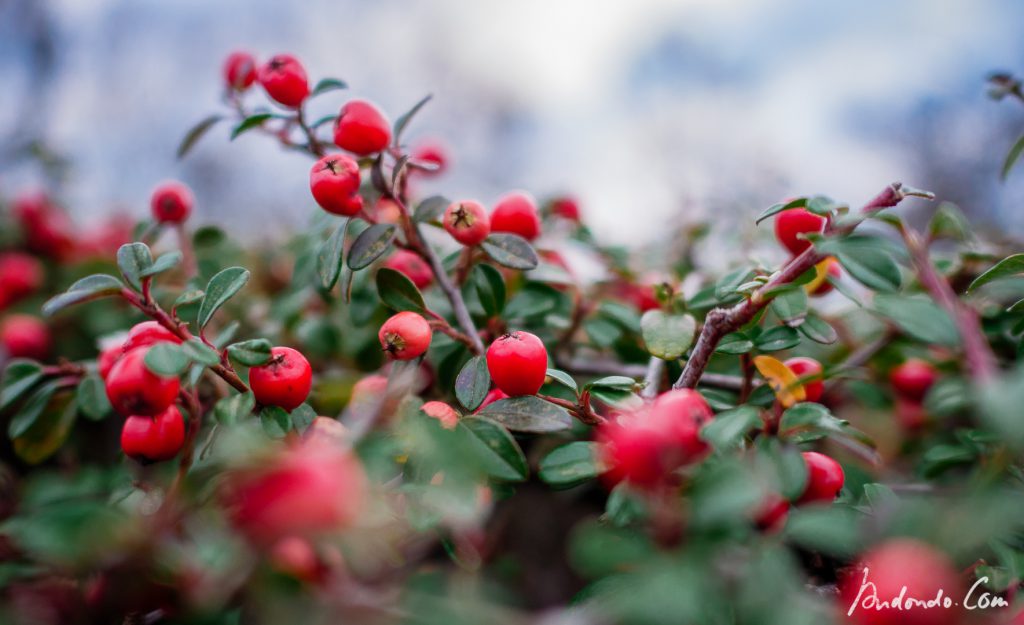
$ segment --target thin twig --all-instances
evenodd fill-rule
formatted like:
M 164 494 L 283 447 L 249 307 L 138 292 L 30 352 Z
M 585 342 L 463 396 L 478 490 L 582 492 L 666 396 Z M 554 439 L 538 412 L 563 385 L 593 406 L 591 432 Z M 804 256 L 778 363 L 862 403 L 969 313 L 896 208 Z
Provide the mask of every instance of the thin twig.
M 665 361 L 660 358 L 652 356 L 649 361 L 646 370 L 644 378 L 644 387 L 640 394 L 645 399 L 652 399 L 657 396 L 660 391 L 661 382 L 665 372 Z

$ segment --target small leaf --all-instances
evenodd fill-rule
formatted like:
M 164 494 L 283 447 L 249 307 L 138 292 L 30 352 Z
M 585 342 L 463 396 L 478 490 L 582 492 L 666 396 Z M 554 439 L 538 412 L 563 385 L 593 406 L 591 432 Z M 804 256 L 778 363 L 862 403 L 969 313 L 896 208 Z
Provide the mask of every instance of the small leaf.
M 539 470 L 539 476 L 546 483 L 557 488 L 569 488 L 595 478 L 607 469 L 599 462 L 598 447 L 597 443 L 586 441 L 578 441 L 563 445 L 555 449 L 541 460 Z
M 261 425 L 265 433 L 270 437 L 275 439 L 284 438 L 292 428 L 292 423 L 290 414 L 279 406 L 266 406 L 260 412 L 260 417 Z
M 813 341 L 822 344 L 831 344 L 838 340 L 838 335 L 834 328 L 827 322 L 819 316 L 813 313 L 809 313 L 805 318 L 803 323 L 796 329 L 802 334 Z
M 900 287 L 902 280 L 900 269 L 886 243 L 877 237 L 853 235 L 843 238 L 826 240 L 818 246 L 820 252 L 836 256 L 840 263 L 854 278 L 871 289 L 883 291 L 893 291 Z
M 509 233 L 493 233 L 480 246 L 488 256 L 499 264 L 512 269 L 527 270 L 535 268 L 540 263 L 536 252 L 527 240 L 517 235 Z
M 480 406 L 489 391 L 491 381 L 485 358 L 481 356 L 475 356 L 466 363 L 458 374 L 455 384 L 455 395 L 462 406 L 471 411 Z
M 347 89 L 347 84 L 342 80 L 331 78 L 324 78 L 317 83 L 311 92 L 309 97 L 314 97 L 333 90 Z
M 488 405 L 480 411 L 479 415 L 493 419 L 511 430 L 516 431 L 543 433 L 564 430 L 570 428 L 573 422 L 572 418 L 566 410 L 534 396 L 523 396 L 499 400 Z
M 418 223 L 424 223 L 438 221 L 448 206 L 451 202 L 448 198 L 440 195 L 436 195 L 427 198 L 418 204 L 413 215 L 413 220 Z
M 643 314 L 641 321 L 641 331 L 648 353 L 664 360 L 674 360 L 680 358 L 692 344 L 696 327 L 696 320 L 689 314 L 669 314 L 659 310 L 651 310 Z
M 270 361 L 272 355 L 271 352 L 272 346 L 269 340 L 260 338 L 235 343 L 227 347 L 228 356 L 243 365 L 249 367 L 261 366 Z
M 118 278 L 105 274 L 95 274 L 81 279 L 71 285 L 67 291 L 48 300 L 42 307 L 43 316 L 51 316 L 69 306 L 109 296 L 120 294 L 124 286 Z
M 54 454 L 66 441 L 77 416 L 77 408 L 68 393 L 62 393 L 49 399 L 26 432 L 13 440 L 13 448 L 18 457 L 25 462 L 32 465 L 39 464 Z
M 961 241 L 971 239 L 973 235 L 970 223 L 960 209 L 954 204 L 950 202 L 942 202 L 938 207 L 933 215 L 929 224 L 929 234 L 933 239 L 946 238 Z
M 1024 254 L 1016 254 L 1005 258 L 989 269 L 980 275 L 972 282 L 968 288 L 968 292 L 972 291 L 988 283 L 1002 279 L 1016 277 L 1024 273 Z
M 349 223 L 347 219 L 344 224 L 338 226 L 326 241 L 320 246 L 317 256 L 317 269 L 323 288 L 327 290 L 332 289 L 339 279 L 343 265 L 344 245 Z
M 46 383 L 33 392 L 26 402 L 12 418 L 8 427 L 8 434 L 11 439 L 15 439 L 23 435 L 33 426 L 48 404 L 58 388 L 58 382 L 54 380 Z
M 293 426 L 298 433 L 303 434 L 317 417 L 316 411 L 307 403 L 303 403 L 291 412 L 291 418 Z
M 1024 135 L 1022 135 L 1011 148 L 1006 157 L 1000 174 L 1001 180 L 1005 181 L 1016 162 L 1024 151 Z
M 152 266 L 153 260 L 149 247 L 143 243 L 136 242 L 122 245 L 117 252 L 117 264 L 125 280 L 136 290 L 141 290 L 141 273 Z
M 614 376 L 609 376 L 587 383 L 584 387 L 585 390 L 595 389 L 632 392 L 637 383 L 635 379 L 625 376 L 618 375 Z
M 407 112 L 396 119 L 393 132 L 393 144 L 399 145 L 401 136 L 410 121 L 417 113 L 432 97 L 432 95 L 427 95 L 418 102 Z
M 260 126 L 265 122 L 273 118 L 275 114 L 269 113 L 259 113 L 250 116 L 245 119 L 233 129 L 230 136 L 230 140 L 233 140 L 242 134 L 252 129 Z
M 400 179 L 407 167 L 410 157 L 407 155 L 403 155 L 393 164 L 390 189 L 393 196 L 400 196 L 400 191 L 398 187 Z
M 783 350 L 792 348 L 799 344 L 800 340 L 799 335 L 795 329 L 787 326 L 776 326 L 760 334 L 755 340 L 755 344 L 759 351 L 770 352 Z
M 877 312 L 893 321 L 907 334 L 923 342 L 954 347 L 960 344 L 960 335 L 956 325 L 946 312 L 928 297 L 879 293 L 875 297 L 873 303 Z
M 197 325 L 201 331 L 208 324 L 215 312 L 240 290 L 249 280 L 250 272 L 242 267 L 229 267 L 219 272 L 211 278 L 205 290 L 205 295 L 197 316 Z
M 736 355 L 744 354 L 750 352 L 754 347 L 753 341 L 745 334 L 741 332 L 734 332 L 724 336 L 715 349 L 715 353 L 720 353 Z
M 0 412 L 4 411 L 25 395 L 29 391 L 44 377 L 42 367 L 38 362 L 25 359 L 15 359 L 10 362 L 4 371 L 0 391 Z
M 224 118 L 220 115 L 212 115 L 195 124 L 185 135 L 177 150 L 176 155 L 177 159 L 182 159 L 194 146 L 205 133 L 217 123 Z
M 179 376 L 193 363 L 181 345 L 168 342 L 156 344 L 149 348 L 145 356 L 146 367 L 153 373 L 164 376 Z
M 356 272 L 368 266 L 387 252 L 390 248 L 398 231 L 394 224 L 373 224 L 362 232 L 353 243 L 349 252 L 347 260 L 349 269 Z
M 808 311 L 808 296 L 804 289 L 793 289 L 774 298 L 771 302 L 772 311 L 789 326 L 794 327 L 801 325 Z
M 75 399 L 78 409 L 86 418 L 95 421 L 102 420 L 112 412 L 112 408 L 106 395 L 104 382 L 98 375 L 89 375 L 82 379 L 76 390 Z
M 311 129 L 315 130 L 327 123 L 333 123 L 337 118 L 337 114 L 330 114 L 322 117 L 313 122 L 310 126 Z
M 194 337 L 189 340 L 181 344 L 182 352 L 193 361 L 208 366 L 214 366 L 221 363 L 221 356 L 219 352 L 211 347 L 202 342 L 199 338 Z
M 778 203 L 773 205 L 761 213 L 755 220 L 755 224 L 758 224 L 768 218 L 778 213 L 788 209 L 805 207 L 807 204 L 808 198 L 802 197 L 783 203 Z
M 179 264 L 183 257 L 182 252 L 178 251 L 173 251 L 164 254 L 157 258 L 150 266 L 139 273 L 140 278 L 150 277 L 169 270 L 173 268 Z
M 529 471 L 525 456 L 513 437 L 505 428 L 492 420 L 471 415 L 460 420 L 457 428 L 464 436 L 468 447 L 478 460 L 486 473 L 493 478 L 506 481 L 523 481 L 528 477 Z
M 579 391 L 576 381 L 567 373 L 557 369 L 549 368 L 546 372 L 547 377 L 551 378 L 560 384 L 570 389 L 578 395 Z
M 470 281 L 474 287 L 485 313 L 490 317 L 498 316 L 504 308 L 506 301 L 506 285 L 500 271 L 488 264 L 481 263 L 473 267 L 470 277 Z
M 213 412 L 215 417 L 219 423 L 226 425 L 231 425 L 249 416 L 255 406 L 255 398 L 251 392 L 247 392 L 233 395 L 219 400 L 214 406 Z
M 190 289 L 179 295 L 174 302 L 173 307 L 176 308 L 198 302 L 205 296 L 205 292 L 199 289 Z
M 427 309 L 422 294 L 412 281 L 404 274 L 393 269 L 385 267 L 379 269 L 375 278 L 378 295 L 384 305 L 396 311 L 404 311 L 423 312 Z
M 752 406 L 744 405 L 733 409 L 718 413 L 712 421 L 702 428 L 701 437 L 712 444 L 718 450 L 730 449 L 736 447 L 739 443 L 749 432 L 763 426 L 759 410 Z

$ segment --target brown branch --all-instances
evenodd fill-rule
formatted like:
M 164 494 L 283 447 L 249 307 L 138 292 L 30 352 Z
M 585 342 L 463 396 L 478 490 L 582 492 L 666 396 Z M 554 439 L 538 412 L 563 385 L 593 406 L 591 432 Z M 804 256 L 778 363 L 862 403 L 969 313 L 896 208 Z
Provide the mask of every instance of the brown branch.
M 644 376 L 644 387 L 640 394 L 645 399 L 652 399 L 657 396 L 660 391 L 661 382 L 665 374 L 665 361 L 660 358 L 652 356 L 649 361 Z

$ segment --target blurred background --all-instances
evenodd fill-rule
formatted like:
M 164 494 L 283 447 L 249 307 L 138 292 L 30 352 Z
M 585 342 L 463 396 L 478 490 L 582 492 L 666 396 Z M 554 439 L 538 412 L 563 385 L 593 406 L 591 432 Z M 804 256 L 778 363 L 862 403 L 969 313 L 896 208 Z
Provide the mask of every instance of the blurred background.
M 333 112 L 350 96 L 369 97 L 395 118 L 429 92 L 435 98 L 417 117 L 408 138 L 441 140 L 452 154 L 452 170 L 422 190 L 491 202 L 506 190 L 524 187 L 540 197 L 563 192 L 579 196 L 585 219 L 605 242 L 640 245 L 664 235 L 666 219 L 676 225 L 711 217 L 729 227 L 733 213 L 753 214 L 784 197 L 819 192 L 857 205 L 895 179 L 928 189 L 961 206 L 980 227 L 1024 234 L 1024 167 L 999 182 L 1001 160 L 1024 126 L 1024 106 L 985 98 L 985 76 L 995 69 L 1024 73 L 1024 3 L 1008 0 L 864 0 L 840 3 L 811 0 L 634 0 L 614 3 L 579 0 L 456 1 L 328 0 L 288 3 L 266 0 L 0 0 L 0 186 L 5 194 L 49 184 L 30 153 L 66 157 L 70 166 L 58 192 L 78 221 L 122 211 L 144 217 L 151 188 L 165 178 L 181 178 L 196 190 L 198 220 L 231 225 L 241 236 L 268 237 L 305 226 L 314 206 L 307 187 L 308 159 L 280 149 L 254 132 L 229 143 L 227 125 L 216 127 L 183 162 L 174 153 L 188 127 L 221 107 L 221 62 L 232 49 L 250 50 L 262 61 L 277 52 L 292 52 L 305 63 L 312 83 L 323 77 L 343 78 L 351 87 L 316 98 L 310 118 Z

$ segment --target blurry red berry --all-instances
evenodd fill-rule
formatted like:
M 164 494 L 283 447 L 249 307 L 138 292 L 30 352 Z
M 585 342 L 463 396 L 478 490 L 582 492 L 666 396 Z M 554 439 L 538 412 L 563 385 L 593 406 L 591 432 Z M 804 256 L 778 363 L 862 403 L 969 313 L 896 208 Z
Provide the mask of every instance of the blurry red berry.
M 535 395 L 540 389 L 546 377 L 547 365 L 547 354 L 544 344 L 536 335 L 523 331 L 513 331 L 498 338 L 489 347 L 486 354 L 487 365 L 492 380 L 497 387 L 510 396 Z
M 190 190 L 185 184 L 175 181 L 168 181 L 155 188 L 151 196 L 151 209 L 154 219 L 161 223 L 180 223 L 186 220 L 191 213 L 194 203 L 194 199 Z
M 250 53 L 242 51 L 235 51 L 228 55 L 223 65 L 223 74 L 225 82 L 229 88 L 238 91 L 243 91 L 247 89 L 255 82 L 257 75 L 257 68 L 255 58 Z
M 420 409 L 426 414 L 438 420 L 445 429 L 454 429 L 458 423 L 459 419 L 459 414 L 449 405 L 440 401 L 431 401 L 423 404 Z
M 258 80 L 272 99 L 287 107 L 298 108 L 308 96 L 310 92 L 307 75 L 303 66 L 294 56 L 286 54 L 280 54 L 273 57 L 258 70 Z
M 305 441 L 317 440 L 323 442 L 328 442 L 334 444 L 344 444 L 348 438 L 348 429 L 339 421 L 330 417 L 320 416 L 316 416 L 313 420 L 302 436 Z
M 535 202 L 526 192 L 513 192 L 506 195 L 495 204 L 491 214 L 491 231 L 496 232 L 504 232 L 513 233 L 531 241 L 539 236 L 541 229 L 541 223 Z
M 6 304 L 13 303 L 36 292 L 42 286 L 44 275 L 41 263 L 33 256 L 18 252 L 8 252 L 0 254 L 0 299 Z
M 98 370 L 101 378 L 105 380 L 108 376 L 110 371 L 123 354 L 124 352 L 121 345 L 115 344 L 101 351 L 97 359 Z
M 485 408 L 487 406 L 497 401 L 509 398 L 508 394 L 498 388 L 491 389 L 486 395 L 484 399 L 474 412 L 474 414 Z
M 805 400 L 809 402 L 818 402 L 822 396 L 824 388 L 824 384 L 821 376 L 823 371 L 822 364 L 813 358 L 805 357 L 795 357 L 784 361 L 784 364 L 800 379 L 805 391 L 806 396 Z
M 317 203 L 327 212 L 345 216 L 352 216 L 360 212 L 363 206 L 362 199 L 358 194 L 360 186 L 360 170 L 357 162 L 349 156 L 342 154 L 333 154 L 322 157 L 314 164 L 310 172 L 310 186 L 312 194 Z
M 395 201 L 382 195 L 376 202 L 374 206 L 374 216 L 377 223 L 383 223 L 398 224 L 401 219 L 401 209 Z
M 412 150 L 411 155 L 412 160 L 435 165 L 435 169 L 431 171 L 421 170 L 416 170 L 418 174 L 431 176 L 441 174 L 446 170 L 449 160 L 448 153 L 444 146 L 435 142 L 421 144 Z
M 159 322 L 151 320 L 138 323 L 131 328 L 125 341 L 122 346 L 122 352 L 127 352 L 139 347 L 147 347 L 162 342 L 169 342 L 177 344 L 182 343 L 182 339 L 162 326 Z
M 269 555 L 269 562 L 276 571 L 307 583 L 314 583 L 320 580 L 326 571 L 309 541 L 303 538 L 292 536 L 279 540 L 272 548 Z
M 391 140 L 390 123 L 374 105 L 364 100 L 353 100 L 346 103 L 341 109 L 334 128 L 334 141 L 338 147 L 358 155 L 363 156 L 380 152 L 387 148 Z
M 925 396 L 938 377 L 937 371 L 934 366 L 923 360 L 910 358 L 890 371 L 889 379 L 896 393 L 903 398 L 920 402 Z
M 918 400 L 905 398 L 897 395 L 895 403 L 895 415 L 902 427 L 908 430 L 914 430 L 920 428 L 926 424 L 928 419 L 927 413 L 922 403 Z
M 121 448 L 126 455 L 141 462 L 156 462 L 170 459 L 176 456 L 183 446 L 185 438 L 185 425 L 180 411 L 173 405 L 155 417 L 143 416 L 128 416 L 124 423 L 121 435 Z
M 383 350 L 390 356 L 398 360 L 408 360 L 418 357 L 427 351 L 431 342 L 432 331 L 428 322 L 419 314 L 409 311 L 404 311 L 394 315 L 385 322 L 379 330 L 378 337 Z
M 773 532 L 781 529 L 784 524 L 791 506 L 790 502 L 777 493 L 769 493 L 761 502 L 755 511 L 754 516 L 754 520 L 757 527 L 761 530 L 767 532 Z
M 554 199 L 551 204 L 551 212 L 555 215 L 568 220 L 576 222 L 580 222 L 580 212 L 577 200 L 572 197 L 567 196 Z
M 127 416 L 155 416 L 163 412 L 174 403 L 180 388 L 180 380 L 176 377 L 157 375 L 149 370 L 144 362 L 148 347 L 140 347 L 127 352 L 113 365 L 106 379 L 106 394 L 112 406 L 121 414 Z
M 434 278 L 430 265 L 415 253 L 407 250 L 397 250 L 383 263 L 384 267 L 400 272 L 407 277 L 421 290 L 430 286 Z
M 74 227 L 67 214 L 43 193 L 33 193 L 20 196 L 13 201 L 12 213 L 20 224 L 27 248 L 31 251 L 59 261 L 65 260 L 74 252 L 75 246 L 72 234 Z
M 832 502 L 839 494 L 843 486 L 845 477 L 841 465 L 833 459 L 823 454 L 816 452 L 803 452 L 802 454 L 807 470 L 807 482 L 803 493 L 797 502 L 802 504 L 814 502 Z
M 778 241 L 794 255 L 800 254 L 811 246 L 811 242 L 797 236 L 803 234 L 823 232 L 826 224 L 826 218 L 810 212 L 803 208 L 793 208 L 781 212 L 776 215 L 774 223 L 775 234 Z
M 478 202 L 470 200 L 451 203 L 446 209 L 443 218 L 443 224 L 446 231 L 457 241 L 468 246 L 478 245 L 485 240 L 490 233 L 490 220 L 484 207 Z
M 51 346 L 51 340 L 49 328 L 41 319 L 30 315 L 22 314 L 13 314 L 0 321 L 0 343 L 9 358 L 27 358 L 39 360 L 45 359 L 49 353 Z
M 312 369 L 307 359 L 298 351 L 288 347 L 278 346 L 271 349 L 271 360 L 267 364 L 251 368 L 249 374 L 250 386 L 257 402 L 263 405 L 278 406 L 290 412 L 307 400 L 312 386 Z

